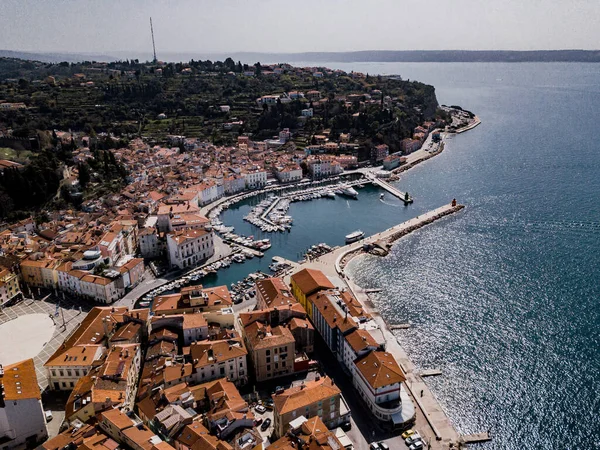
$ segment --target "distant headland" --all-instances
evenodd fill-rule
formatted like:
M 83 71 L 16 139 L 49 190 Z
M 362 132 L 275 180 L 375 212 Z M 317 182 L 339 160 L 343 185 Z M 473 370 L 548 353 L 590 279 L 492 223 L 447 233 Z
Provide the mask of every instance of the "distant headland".
M 196 52 L 163 52 L 160 56 L 161 60 L 171 62 L 188 61 L 192 59 L 200 59 L 223 60 L 227 57 L 250 63 L 257 61 L 274 62 L 316 62 L 320 63 L 331 62 L 490 62 L 582 62 L 595 63 L 600 62 L 600 50 L 545 50 L 523 51 L 489 50 L 423 50 L 405 51 L 383 50 L 367 50 L 347 52 L 311 52 L 289 53 L 249 52 L 228 52 L 230 53 L 200 51 Z M 7 50 L 0 50 L 0 57 L 17 58 L 47 62 L 67 62 L 92 61 L 107 62 L 129 58 L 152 61 L 152 54 L 148 52 L 126 51 L 111 52 L 107 54 L 51 52 L 30 52 Z

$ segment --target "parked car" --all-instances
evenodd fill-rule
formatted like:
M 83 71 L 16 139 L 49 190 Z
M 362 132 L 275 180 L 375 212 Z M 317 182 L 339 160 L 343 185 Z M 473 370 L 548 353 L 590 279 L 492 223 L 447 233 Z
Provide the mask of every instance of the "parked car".
M 50 410 L 46 410 L 45 412 L 45 416 L 46 422 L 48 422 L 52 421 L 53 417 L 52 412 Z
M 390 450 L 389 446 L 385 443 L 383 442 L 379 442 L 379 447 L 383 450 Z
M 346 422 L 344 422 L 341 426 L 342 430 L 345 431 L 349 431 L 352 427 L 352 425 L 350 421 Z
M 419 450 L 423 449 L 424 446 L 423 441 L 419 440 L 417 442 L 416 440 L 413 444 L 409 446 L 409 450 Z
M 269 418 L 268 418 L 262 423 L 261 428 L 262 431 L 266 431 L 269 427 L 271 423 L 271 419 Z
M 277 386 L 275 390 L 275 394 L 279 394 L 283 393 L 285 389 L 281 386 Z
M 257 405 L 255 408 L 255 411 L 261 414 L 262 414 L 266 412 L 266 410 L 265 406 L 261 405 Z
M 263 419 L 261 418 L 259 418 L 254 421 L 254 426 L 259 426 L 263 421 Z
M 406 445 L 410 445 L 419 440 L 421 440 L 421 437 L 418 432 L 416 432 L 414 433 L 405 439 L 405 441 Z
M 374 442 L 370 444 L 369 449 L 372 450 L 381 450 L 381 448 L 377 442 Z
M 401 434 L 402 439 L 406 439 L 411 436 L 416 432 L 414 429 L 410 429 Z

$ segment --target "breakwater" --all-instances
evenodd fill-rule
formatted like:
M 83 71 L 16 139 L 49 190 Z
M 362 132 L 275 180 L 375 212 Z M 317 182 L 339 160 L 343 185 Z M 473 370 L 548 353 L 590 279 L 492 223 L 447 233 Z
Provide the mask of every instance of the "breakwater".
M 382 232 L 368 237 L 356 243 L 342 247 L 339 252 L 336 262 L 336 269 L 338 273 L 342 273 L 345 267 L 350 260 L 361 253 L 369 252 L 376 255 L 386 255 L 395 241 L 415 231 L 444 217 L 455 213 L 466 207 L 464 205 L 451 203 L 416 217 Z

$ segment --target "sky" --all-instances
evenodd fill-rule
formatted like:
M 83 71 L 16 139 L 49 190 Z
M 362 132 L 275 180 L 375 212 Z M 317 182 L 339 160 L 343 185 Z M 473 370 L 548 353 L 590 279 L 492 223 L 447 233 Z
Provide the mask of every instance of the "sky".
M 149 17 L 153 17 L 157 53 L 178 52 L 220 53 L 227 52 L 284 52 L 380 50 L 533 50 L 556 49 L 597 49 L 600 45 L 600 1 L 592 0 L 260 0 L 0 0 L 0 49 L 39 52 L 62 52 L 107 53 L 124 51 L 151 52 Z

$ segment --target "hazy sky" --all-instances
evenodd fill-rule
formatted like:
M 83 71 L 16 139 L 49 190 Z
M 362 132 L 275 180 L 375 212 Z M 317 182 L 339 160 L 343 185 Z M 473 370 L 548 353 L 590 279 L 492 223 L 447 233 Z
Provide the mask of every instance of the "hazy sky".
M 355 0 L 172 0 L 0 0 L 0 49 L 34 51 L 89 52 L 151 51 L 149 16 L 153 17 L 158 55 L 162 52 L 211 52 L 256 51 L 273 52 L 344 51 L 378 49 L 396 50 L 427 49 L 598 49 L 600 40 L 600 0 Z

